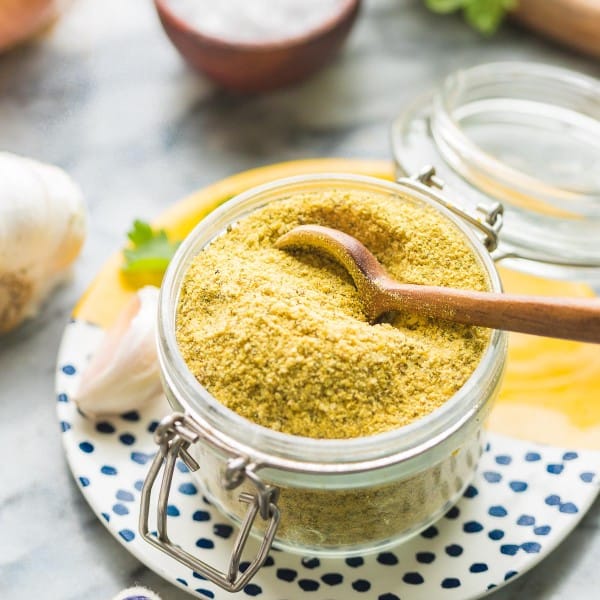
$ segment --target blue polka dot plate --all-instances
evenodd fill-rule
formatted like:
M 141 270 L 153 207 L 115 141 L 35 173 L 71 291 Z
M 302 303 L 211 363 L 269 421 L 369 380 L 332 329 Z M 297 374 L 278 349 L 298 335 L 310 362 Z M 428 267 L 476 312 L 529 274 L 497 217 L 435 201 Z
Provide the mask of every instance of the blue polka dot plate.
M 272 551 L 265 566 L 240 595 L 275 600 L 309 595 L 316 600 L 349 600 L 363 598 L 382 600 L 456 600 L 482 597 L 533 567 L 570 533 L 600 492 L 600 453 L 543 446 L 491 433 L 476 476 L 462 498 L 439 522 L 395 549 L 375 555 L 342 559 L 319 559 Z M 66 455 L 74 476 L 91 507 L 115 538 L 149 568 L 199 598 L 227 599 L 230 595 L 144 542 L 137 533 L 140 489 L 155 448 L 152 434 L 159 420 L 170 408 L 160 400 L 141 411 L 94 423 L 80 415 L 70 397 L 77 387 L 81 371 L 102 336 L 102 329 L 77 319 L 67 326 L 59 353 L 56 382 L 57 408 Z M 222 515 L 207 502 L 183 463 L 177 464 L 168 515 L 172 538 L 186 549 L 194 549 L 200 557 L 222 568 L 227 562 L 233 541 L 233 528 Z

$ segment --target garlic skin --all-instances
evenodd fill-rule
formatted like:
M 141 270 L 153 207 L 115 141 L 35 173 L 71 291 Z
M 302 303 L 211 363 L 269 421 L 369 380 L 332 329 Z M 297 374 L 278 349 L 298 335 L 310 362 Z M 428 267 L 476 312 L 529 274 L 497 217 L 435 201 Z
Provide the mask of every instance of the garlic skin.
M 72 179 L 62 169 L 8 153 L 0 153 L 0 334 L 10 331 L 19 325 L 23 320 L 36 314 L 41 304 L 53 288 L 67 278 L 70 266 L 78 255 L 86 235 L 86 215 L 82 192 Z
M 97 417 L 120 414 L 139 408 L 161 393 L 161 386 L 156 345 L 156 332 L 159 288 L 152 286 L 147 286 L 140 289 L 118 316 L 117 321 L 105 334 L 98 348 L 83 373 L 80 386 L 73 398 L 79 408 L 87 417 Z

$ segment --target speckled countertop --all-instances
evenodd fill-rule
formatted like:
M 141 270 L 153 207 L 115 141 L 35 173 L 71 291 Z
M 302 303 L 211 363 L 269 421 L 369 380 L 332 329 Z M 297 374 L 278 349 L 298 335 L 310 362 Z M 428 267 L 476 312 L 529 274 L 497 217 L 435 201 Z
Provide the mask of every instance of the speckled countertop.
M 389 158 L 388 127 L 391 119 L 407 101 L 455 68 L 493 60 L 526 59 L 563 65 L 597 75 L 599 65 L 510 26 L 488 42 L 469 30 L 459 19 L 435 17 L 426 11 L 419 0 L 366 0 L 364 12 L 341 56 L 334 64 L 305 85 L 264 97 L 240 98 L 223 93 L 186 69 L 164 35 L 149 0 L 77 0 L 61 21 L 40 40 L 0 57 L 0 128 L 2 149 L 32 156 L 65 167 L 83 187 L 91 215 L 91 232 L 70 284 L 58 291 L 36 319 L 0 341 L 0 450 L 2 458 L 0 494 L 0 597 L 8 599 L 108 600 L 121 588 L 138 581 L 159 591 L 165 599 L 182 600 L 189 598 L 141 565 L 112 539 L 88 508 L 71 477 L 63 456 L 54 408 L 53 381 L 57 345 L 70 310 L 107 256 L 122 244 L 127 227 L 135 217 L 151 217 L 188 192 L 239 170 L 279 161 L 318 156 Z M 493 596 L 497 599 L 595 599 L 600 588 L 600 506 L 598 502 L 575 531 L 543 564 Z

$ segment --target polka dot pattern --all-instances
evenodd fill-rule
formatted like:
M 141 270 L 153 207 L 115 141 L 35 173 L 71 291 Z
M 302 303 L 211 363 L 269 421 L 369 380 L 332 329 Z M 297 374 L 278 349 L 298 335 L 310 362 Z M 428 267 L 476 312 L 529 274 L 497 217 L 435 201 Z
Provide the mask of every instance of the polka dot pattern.
M 275 600 L 308 596 L 320 600 L 355 600 L 359 598 L 382 600 L 415 600 L 472 598 L 499 587 L 530 568 L 573 528 L 598 494 L 600 459 L 598 454 L 581 450 L 551 448 L 491 434 L 474 480 L 467 485 L 462 497 L 441 519 L 401 546 L 383 549 L 374 555 L 333 559 L 298 556 L 273 550 L 258 575 L 236 596 Z M 56 404 L 67 457 L 83 494 L 119 542 L 151 568 L 159 569 L 164 560 L 140 537 L 137 527 L 140 495 L 145 474 L 156 451 L 152 436 L 162 415 L 170 411 L 165 404 L 92 423 L 80 416 L 71 400 L 87 358 L 102 334 L 98 329 L 76 321 L 68 326 L 58 362 Z M 170 539 L 213 565 L 226 565 L 237 530 L 204 496 L 197 481 L 182 461 L 177 462 L 167 511 Z M 170 572 L 169 579 L 195 597 L 227 600 L 228 595 L 199 574 L 181 565 Z M 248 568 L 249 562 L 240 564 L 240 572 Z M 250 545 L 255 551 L 258 542 L 251 540 Z M 149 528 L 157 529 L 154 520 Z

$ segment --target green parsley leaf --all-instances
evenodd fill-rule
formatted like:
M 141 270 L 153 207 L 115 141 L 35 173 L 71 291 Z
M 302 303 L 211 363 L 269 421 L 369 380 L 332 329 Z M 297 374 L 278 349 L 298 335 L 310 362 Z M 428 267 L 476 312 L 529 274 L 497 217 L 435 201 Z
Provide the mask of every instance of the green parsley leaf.
M 426 6 L 434 12 L 445 14 L 455 11 L 460 8 L 465 4 L 465 0 L 426 0 Z
M 153 230 L 149 224 L 140 220 L 136 220 L 127 235 L 132 245 L 123 252 L 125 260 L 121 270 L 127 274 L 139 274 L 150 273 L 163 275 L 180 242 L 170 242 L 164 230 Z

